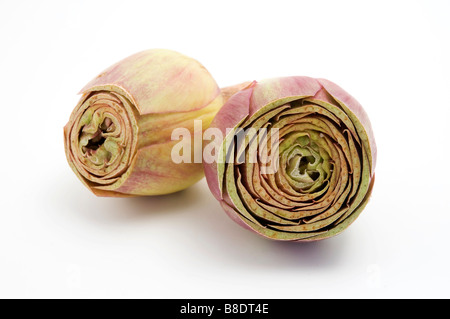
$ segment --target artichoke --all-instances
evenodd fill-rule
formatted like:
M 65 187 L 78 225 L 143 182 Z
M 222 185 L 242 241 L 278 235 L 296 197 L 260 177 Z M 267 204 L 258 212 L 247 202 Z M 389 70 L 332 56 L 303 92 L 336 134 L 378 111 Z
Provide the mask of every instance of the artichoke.
M 228 215 L 240 225 L 270 239 L 289 241 L 313 241 L 328 238 L 342 232 L 358 217 L 368 202 L 375 179 L 376 146 L 372 129 L 368 116 L 360 104 L 339 86 L 327 80 L 304 77 L 285 77 L 256 82 L 232 96 L 217 114 L 210 127 L 220 130 L 225 137 L 218 148 L 216 161 L 210 163 L 204 162 L 205 173 L 210 190 Z M 243 130 L 244 138 L 237 138 Z M 266 134 L 259 134 L 264 129 Z
M 157 49 L 137 53 L 110 67 L 90 82 L 81 90 L 82 96 L 64 129 L 65 150 L 67 159 L 72 169 L 82 182 L 95 194 L 101 196 L 127 196 L 167 194 L 187 188 L 204 177 L 201 163 L 174 163 L 171 158 L 172 147 L 178 142 L 171 139 L 172 129 L 183 127 L 194 133 L 193 120 L 202 120 L 203 130 L 207 128 L 224 101 L 221 91 L 210 74 L 200 63 L 193 59 L 173 51 Z M 234 89 L 225 89 L 226 95 L 231 95 Z

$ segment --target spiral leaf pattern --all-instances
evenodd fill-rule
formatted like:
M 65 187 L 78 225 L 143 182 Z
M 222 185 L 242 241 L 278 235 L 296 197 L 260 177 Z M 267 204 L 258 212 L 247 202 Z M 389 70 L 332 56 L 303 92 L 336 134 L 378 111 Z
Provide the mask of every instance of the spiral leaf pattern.
M 374 170 L 376 163 L 376 147 L 370 122 L 361 105 L 345 91 L 330 81 L 305 77 L 288 77 L 257 82 L 233 96 L 218 113 L 211 126 L 226 132 L 230 128 L 234 128 L 223 143 L 216 163 L 205 164 L 205 171 L 210 189 L 231 218 L 244 227 L 271 239 L 297 241 L 308 241 L 324 239 L 340 233 L 357 218 L 367 203 L 374 183 Z M 275 144 L 269 133 L 261 135 L 261 130 L 269 132 L 277 131 L 278 137 Z M 245 132 L 245 139 L 240 138 L 236 132 Z M 267 170 L 268 162 L 276 169 Z

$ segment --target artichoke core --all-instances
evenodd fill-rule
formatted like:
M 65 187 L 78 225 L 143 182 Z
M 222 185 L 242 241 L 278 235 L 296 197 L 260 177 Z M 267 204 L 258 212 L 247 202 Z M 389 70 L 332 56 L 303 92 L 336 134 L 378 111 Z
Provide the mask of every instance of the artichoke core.
M 113 122 L 110 118 L 106 117 L 102 123 L 98 128 L 95 134 L 89 139 L 88 144 L 82 150 L 86 152 L 90 151 L 91 155 L 93 150 L 94 151 L 98 149 L 103 145 L 107 138 L 105 134 L 114 130 Z M 82 133 L 84 129 L 84 127 L 83 127 L 80 133 L 80 138 L 82 135 Z

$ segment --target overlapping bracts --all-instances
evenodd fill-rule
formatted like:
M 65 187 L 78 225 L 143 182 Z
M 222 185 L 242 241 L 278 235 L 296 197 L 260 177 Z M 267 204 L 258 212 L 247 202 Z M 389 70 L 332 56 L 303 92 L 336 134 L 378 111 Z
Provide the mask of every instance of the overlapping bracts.
M 250 132 L 244 141 L 230 142 L 230 138 L 225 139 L 215 163 L 204 163 L 206 177 L 211 190 L 229 216 L 242 226 L 271 239 L 297 241 L 308 241 L 324 239 L 338 234 L 350 225 L 359 215 L 369 200 L 375 176 L 376 147 L 371 125 L 367 115 L 360 104 L 351 96 L 335 84 L 327 80 L 304 77 L 286 77 L 257 82 L 231 97 L 219 112 L 211 125 L 226 134 L 228 128 L 233 128 L 228 137 L 238 131 L 254 132 L 263 129 L 278 129 L 279 141 L 274 145 L 270 138 L 262 139 Z M 267 159 L 260 158 L 261 154 L 268 154 L 272 166 L 275 162 L 277 170 L 267 171 Z

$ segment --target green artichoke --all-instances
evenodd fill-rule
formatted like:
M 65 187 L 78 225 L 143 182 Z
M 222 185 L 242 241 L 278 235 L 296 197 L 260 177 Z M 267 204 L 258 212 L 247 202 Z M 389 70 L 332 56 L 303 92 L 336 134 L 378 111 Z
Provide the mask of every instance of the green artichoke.
M 212 163 L 204 162 L 205 173 L 210 190 L 228 215 L 240 225 L 270 239 L 289 241 L 312 241 L 328 238 L 342 232 L 358 217 L 368 202 L 375 179 L 376 145 L 370 121 L 362 106 L 351 96 L 341 88 L 328 80 L 305 77 L 285 77 L 256 82 L 231 97 L 215 117 L 210 127 L 219 129 L 226 138 L 221 142 L 216 160 Z M 278 139 L 272 138 L 275 134 L 259 135 L 262 128 L 267 132 L 277 132 Z M 237 132 L 244 132 L 245 139 L 239 138 Z

